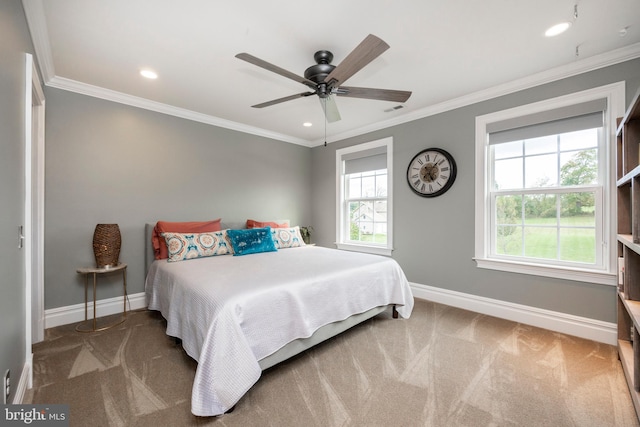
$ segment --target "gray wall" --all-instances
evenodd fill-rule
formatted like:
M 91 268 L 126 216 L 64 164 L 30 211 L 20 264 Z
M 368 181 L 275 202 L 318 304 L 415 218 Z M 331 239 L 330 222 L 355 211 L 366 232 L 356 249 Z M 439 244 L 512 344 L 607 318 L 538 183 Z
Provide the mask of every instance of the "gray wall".
M 25 86 L 25 52 L 32 53 L 33 49 L 20 0 L 1 1 L 0 6 L 0 211 L 0 375 L 4 375 L 6 369 L 11 369 L 12 391 L 9 402 L 13 400 L 26 359 L 25 348 L 25 318 L 26 314 L 23 270 L 24 256 L 17 248 L 18 226 L 24 223 L 24 170 Z
M 454 110 L 390 128 L 312 149 L 312 223 L 315 229 L 315 240 L 320 245 L 334 248 L 336 203 L 335 188 L 335 151 L 340 148 L 389 136 L 394 138 L 394 258 L 400 263 L 410 281 L 421 284 L 611 322 L 616 322 L 616 287 L 480 269 L 472 259 L 474 254 L 475 122 L 477 116 L 619 81 L 626 80 L 627 104 L 640 85 L 640 60 L 634 60 Z M 452 188 L 442 196 L 431 199 L 417 197 L 408 187 L 405 176 L 408 163 L 417 152 L 432 146 L 444 148 L 453 155 L 458 167 L 458 176 Z
M 52 88 L 46 88 L 45 257 L 45 309 L 84 303 L 83 280 L 76 272 L 77 267 L 93 265 L 92 238 L 96 223 L 119 223 L 122 237 L 120 261 L 128 264 L 128 292 L 132 294 L 144 291 L 144 223 L 158 220 L 183 221 L 222 218 L 223 223 L 237 225 L 249 218 L 260 220 L 289 219 L 293 225 L 307 225 L 311 219 L 310 206 L 310 168 L 311 152 L 309 148 L 224 129 Z M 118 276 L 100 282 L 98 299 L 122 295 L 122 286 Z

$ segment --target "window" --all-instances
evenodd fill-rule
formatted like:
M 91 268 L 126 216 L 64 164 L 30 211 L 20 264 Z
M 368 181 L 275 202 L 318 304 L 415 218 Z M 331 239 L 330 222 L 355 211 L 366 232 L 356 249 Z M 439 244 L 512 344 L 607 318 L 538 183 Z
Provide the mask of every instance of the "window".
M 613 204 L 615 142 L 615 119 L 624 108 L 624 83 L 591 90 L 476 118 L 476 242 L 475 257 L 479 267 L 615 285 L 615 239 L 615 211 Z
M 392 184 L 392 137 L 380 140 L 336 150 L 337 192 L 337 248 L 342 249 L 390 255 L 392 250 L 392 198 L 391 194 Z

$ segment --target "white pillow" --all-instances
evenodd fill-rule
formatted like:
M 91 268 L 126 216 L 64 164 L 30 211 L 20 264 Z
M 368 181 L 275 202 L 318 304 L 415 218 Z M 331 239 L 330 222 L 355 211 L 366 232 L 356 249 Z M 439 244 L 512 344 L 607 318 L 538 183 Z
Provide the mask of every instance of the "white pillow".
M 271 231 L 273 239 L 277 249 L 291 248 L 305 246 L 305 244 L 300 232 L 299 226 L 288 228 L 272 228 Z
M 165 232 L 161 234 L 165 239 L 168 250 L 168 261 L 173 262 L 202 257 L 221 255 L 233 254 L 233 249 L 228 239 L 227 230 L 204 233 L 183 233 Z

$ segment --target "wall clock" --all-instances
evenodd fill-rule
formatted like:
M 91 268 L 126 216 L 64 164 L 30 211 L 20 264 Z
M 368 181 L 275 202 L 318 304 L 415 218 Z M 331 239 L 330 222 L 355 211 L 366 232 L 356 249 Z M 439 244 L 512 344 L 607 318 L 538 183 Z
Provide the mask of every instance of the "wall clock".
M 407 181 L 410 188 L 417 194 L 423 197 L 435 197 L 444 194 L 453 184 L 455 180 L 457 171 L 455 162 L 453 158 L 447 151 L 437 148 L 428 148 L 415 155 L 409 164 L 407 171 Z

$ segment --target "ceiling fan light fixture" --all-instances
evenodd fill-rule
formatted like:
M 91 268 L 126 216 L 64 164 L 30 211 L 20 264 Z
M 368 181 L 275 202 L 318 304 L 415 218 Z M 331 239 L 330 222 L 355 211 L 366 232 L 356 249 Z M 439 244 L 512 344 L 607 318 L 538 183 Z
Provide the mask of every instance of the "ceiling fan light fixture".
M 561 34 L 568 30 L 571 27 L 572 23 L 568 21 L 566 21 L 554 25 L 546 30 L 544 34 L 545 34 L 546 37 L 553 37 Z
M 159 76 L 155 72 L 149 69 L 143 69 L 140 71 L 140 75 L 146 78 L 151 79 L 155 79 Z

